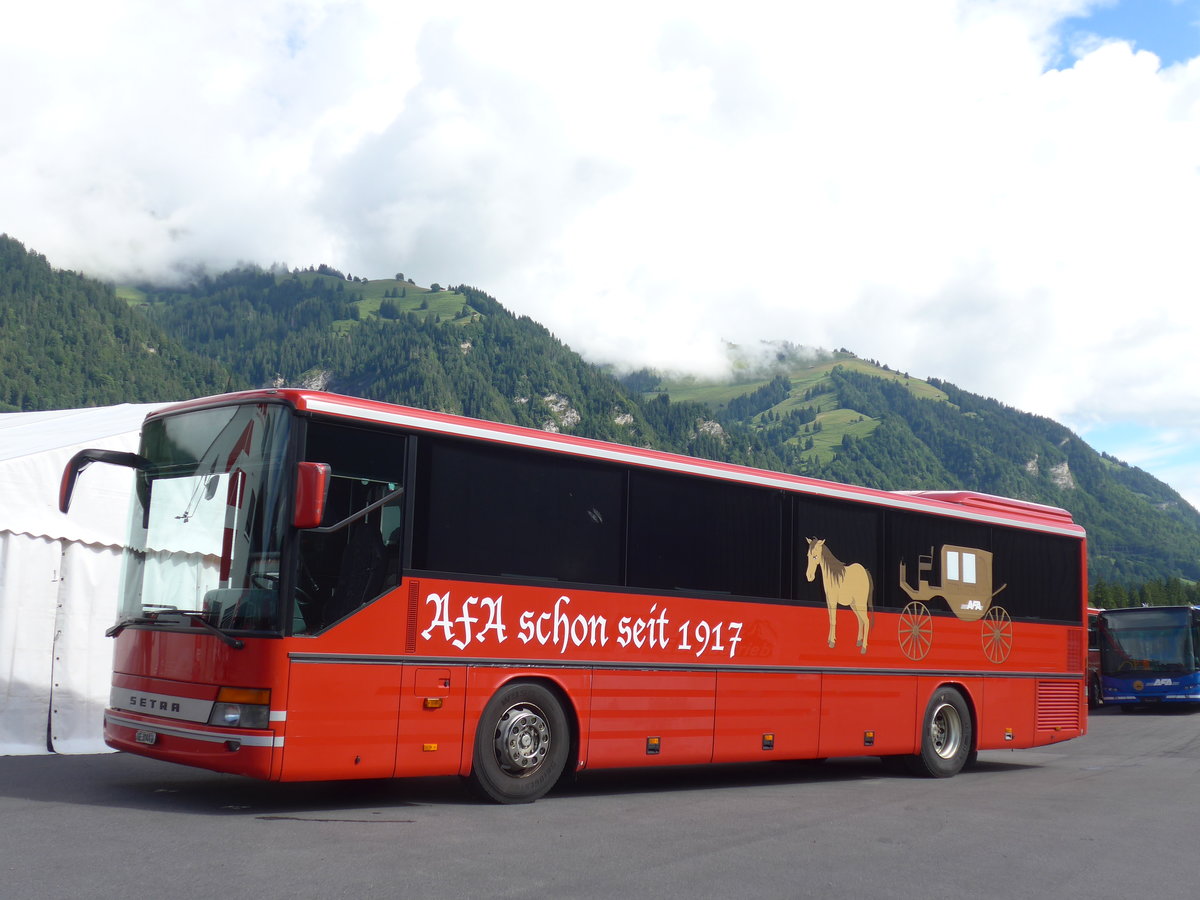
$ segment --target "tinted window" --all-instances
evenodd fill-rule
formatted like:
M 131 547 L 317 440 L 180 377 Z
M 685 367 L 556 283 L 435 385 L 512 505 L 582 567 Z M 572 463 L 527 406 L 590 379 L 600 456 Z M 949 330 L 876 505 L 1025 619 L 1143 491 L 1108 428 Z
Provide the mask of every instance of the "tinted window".
M 630 475 L 630 515 L 627 583 L 632 587 L 659 589 L 686 589 L 773 598 L 781 597 L 784 494 L 775 491 L 689 477 L 634 470 Z
M 831 571 L 838 565 L 861 564 L 869 573 L 872 584 L 872 604 L 879 605 L 880 584 L 884 579 L 880 568 L 883 516 L 881 511 L 860 505 L 812 499 L 799 495 L 795 499 L 795 570 L 793 579 L 796 586 L 794 596 L 801 601 L 826 603 L 822 578 L 826 574 L 819 565 L 814 571 L 812 582 L 807 579 L 810 541 L 824 541 L 823 550 L 829 555 Z
M 587 583 L 621 584 L 624 475 L 619 469 L 574 459 L 487 445 L 444 440 L 424 443 L 420 459 L 420 514 L 425 526 L 414 549 L 414 566 L 430 570 L 492 576 L 518 576 Z
M 402 545 L 404 497 L 397 493 L 404 477 L 407 437 L 397 432 L 372 430 L 315 420 L 309 423 L 306 437 L 305 460 L 329 464 L 331 469 L 323 527 L 342 526 L 328 532 L 306 531 L 300 537 L 300 566 L 296 581 L 297 615 L 292 626 L 297 633 L 312 633 L 327 627 L 399 584 Z M 364 514 L 363 510 L 386 499 L 384 504 Z
M 994 602 L 1003 605 L 1013 618 L 1039 618 L 1080 623 L 1084 614 L 1080 578 L 1080 543 L 1070 538 L 995 528 L 992 535 L 996 586 L 1007 585 L 995 598 Z
M 933 614 L 951 612 L 969 621 L 996 605 L 1013 617 L 1082 622 L 1079 543 L 1070 538 L 926 516 L 895 513 L 890 515 L 885 604 L 902 607 L 912 600 L 924 602 Z
M 878 605 L 901 609 L 913 600 L 925 603 L 931 613 L 952 613 L 951 604 L 982 602 L 981 595 L 991 599 L 990 588 L 983 582 L 989 580 L 991 548 L 990 529 L 969 522 L 918 515 L 894 513 L 889 515 L 887 560 Z

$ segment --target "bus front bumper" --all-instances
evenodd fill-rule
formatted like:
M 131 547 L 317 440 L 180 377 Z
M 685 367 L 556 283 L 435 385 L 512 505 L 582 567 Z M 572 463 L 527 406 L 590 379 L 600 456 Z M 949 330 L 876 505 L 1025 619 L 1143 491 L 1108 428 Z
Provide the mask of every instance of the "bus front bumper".
M 271 779 L 274 751 L 282 746 L 284 738 L 271 732 L 217 727 L 137 714 L 109 708 L 104 713 L 104 741 L 113 749 L 171 762 L 262 779 Z

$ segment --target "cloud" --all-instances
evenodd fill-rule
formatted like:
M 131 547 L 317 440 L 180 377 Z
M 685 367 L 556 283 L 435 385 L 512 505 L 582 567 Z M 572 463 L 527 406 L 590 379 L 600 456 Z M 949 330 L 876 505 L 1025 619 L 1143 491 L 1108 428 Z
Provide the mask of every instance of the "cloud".
M 0 227 L 61 265 L 109 277 L 172 277 L 200 265 L 329 263 L 357 275 L 475 284 L 596 360 L 713 372 L 724 364 L 724 341 L 752 345 L 764 338 L 852 350 L 918 376 L 932 375 L 1070 424 L 1123 420 L 1159 427 L 1199 422 L 1195 247 L 1200 245 L 1200 58 L 1170 66 L 1122 41 L 1063 42 L 1061 23 L 1103 5 L 1085 0 L 923 0 L 791 5 L 658 2 L 591 10 L 568 4 L 277 2 L 257 4 L 46 3 L 22 7 L 0 38 L 0 81 L 22 87 L 0 95 Z

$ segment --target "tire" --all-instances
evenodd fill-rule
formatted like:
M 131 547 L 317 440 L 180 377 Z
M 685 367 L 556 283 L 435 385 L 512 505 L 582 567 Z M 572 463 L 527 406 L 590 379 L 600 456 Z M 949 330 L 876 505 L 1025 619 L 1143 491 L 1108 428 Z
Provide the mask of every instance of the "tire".
M 505 686 L 490 699 L 481 717 L 474 740 L 472 770 L 469 777 L 473 788 L 487 799 L 506 804 L 533 802 L 548 792 L 560 778 L 566 766 L 571 744 L 568 722 L 560 701 L 550 690 L 538 683 L 516 682 Z
M 936 690 L 928 703 L 922 726 L 921 753 L 909 758 L 909 768 L 912 773 L 924 777 L 942 778 L 953 776 L 963 769 L 974 752 L 973 727 L 970 711 L 961 693 L 953 687 L 943 687 Z

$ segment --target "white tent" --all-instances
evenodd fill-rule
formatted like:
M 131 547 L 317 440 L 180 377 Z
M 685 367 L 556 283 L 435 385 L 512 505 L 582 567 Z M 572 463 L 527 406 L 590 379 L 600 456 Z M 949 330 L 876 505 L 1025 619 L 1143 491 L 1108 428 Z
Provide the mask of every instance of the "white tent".
M 0 754 L 103 752 L 102 717 L 111 682 L 112 642 L 103 633 L 116 619 L 121 557 L 133 473 L 128 469 L 94 463 L 79 477 L 69 515 L 58 512 L 58 493 L 62 471 L 75 452 L 88 447 L 135 451 L 144 415 L 163 404 L 124 405 L 74 410 L 0 414 Z

